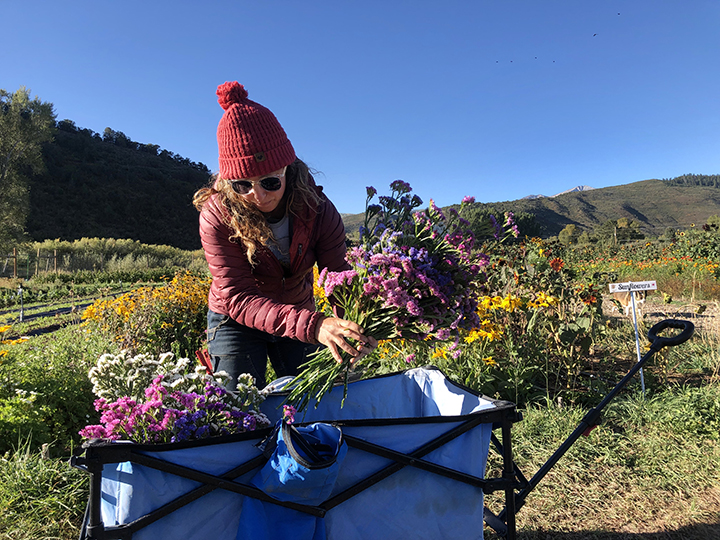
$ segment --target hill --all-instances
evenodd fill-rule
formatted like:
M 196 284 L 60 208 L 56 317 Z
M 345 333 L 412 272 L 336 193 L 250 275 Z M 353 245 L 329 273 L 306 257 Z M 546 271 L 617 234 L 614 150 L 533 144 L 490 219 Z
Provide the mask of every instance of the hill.
M 493 203 L 474 203 L 478 207 L 498 214 L 507 211 L 534 215 L 541 237 L 556 236 L 565 226 L 571 224 L 590 232 L 607 221 L 627 218 L 638 222 L 643 233 L 652 236 L 660 236 L 667 228 L 684 229 L 694 224 L 704 224 L 709 216 L 720 215 L 720 183 L 717 176 L 686 175 L 677 178 L 664 180 L 646 180 L 618 186 L 569 192 L 550 197 L 529 198 Z M 363 214 L 345 214 L 343 218 L 348 233 L 356 232 L 363 219 Z
M 45 171 L 30 180 L 30 209 L 26 229 L 32 240 L 56 239 L 71 240 L 88 237 L 127 238 L 150 244 L 163 244 L 185 249 L 199 249 L 198 214 L 192 204 L 192 197 L 196 190 L 207 183 L 210 173 L 206 166 L 189 160 L 152 144 L 136 143 L 120 132 L 107 128 L 102 136 L 90 130 L 77 128 L 70 120 L 58 122 L 54 140 L 43 147 Z

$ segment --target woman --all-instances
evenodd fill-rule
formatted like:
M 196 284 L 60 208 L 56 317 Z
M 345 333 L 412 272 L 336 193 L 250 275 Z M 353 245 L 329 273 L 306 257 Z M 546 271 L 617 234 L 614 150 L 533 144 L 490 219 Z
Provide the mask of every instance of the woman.
M 334 271 L 346 271 L 344 226 L 336 209 L 315 183 L 305 164 L 298 159 L 283 129 L 271 111 L 248 99 L 248 92 L 236 81 L 218 86 L 218 101 L 225 112 L 218 126 L 219 172 L 210 185 L 195 193 L 194 203 L 200 214 L 200 236 L 213 279 L 209 297 L 208 326 L 208 349 L 215 371 L 224 370 L 232 376 L 227 388 L 235 389 L 238 375 L 250 372 L 259 388 L 265 387 L 266 364 L 269 357 L 277 376 L 296 375 L 299 367 L 320 344 L 327 346 L 339 362 L 341 349 L 357 359 L 371 352 L 378 343 L 356 323 L 336 317 L 326 317 L 315 311 L 312 282 L 314 265 Z M 355 347 L 344 338 L 352 338 L 359 344 Z

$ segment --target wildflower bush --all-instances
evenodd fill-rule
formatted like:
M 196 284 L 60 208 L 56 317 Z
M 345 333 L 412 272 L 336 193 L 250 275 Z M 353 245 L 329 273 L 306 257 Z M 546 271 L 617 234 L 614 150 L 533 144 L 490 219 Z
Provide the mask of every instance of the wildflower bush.
M 173 353 L 166 353 L 157 358 L 147 354 L 131 357 L 124 351 L 117 355 L 103 354 L 89 374 L 97 398 L 93 404 L 100 415 L 100 424 L 89 425 L 79 431 L 81 436 L 88 439 L 100 438 L 113 440 L 122 439 L 142 443 L 155 443 L 174 442 L 249 431 L 269 426 L 269 420 L 261 413 L 257 412 L 264 398 L 256 387 L 250 375 L 240 376 L 236 392 L 229 392 L 223 386 L 230 377 L 224 372 L 208 374 L 202 366 L 197 365 L 185 358 L 175 359 Z
M 54 446 L 44 452 L 35 452 L 35 445 L 27 439 L 23 439 L 13 453 L 7 452 L 0 459 L 0 540 L 19 540 L 60 539 L 78 538 L 88 497 L 89 476 L 80 470 L 69 467 L 66 454 L 61 458 L 47 457 L 54 454 Z
M 101 272 L 131 272 L 174 268 L 194 271 L 202 269 L 205 263 L 202 250 L 189 251 L 166 245 L 144 244 L 136 240 L 94 237 L 69 241 L 48 239 L 41 242 L 33 242 L 18 248 L 18 272 L 24 277 L 30 279 L 31 275 L 42 276 L 56 271 L 62 274 L 69 275 L 80 272 L 84 273 Z
M 6 356 L 12 346 L 25 342 L 29 338 L 14 336 L 13 329 L 13 325 L 0 325 L 0 362 L 2 357 Z
M 207 301 L 211 278 L 192 274 L 188 272 L 177 273 L 171 281 L 158 287 L 142 287 L 133 290 L 117 298 L 100 299 L 87 308 L 82 316 L 93 328 L 110 333 L 121 348 L 133 353 L 145 353 L 157 355 L 170 350 L 180 357 L 192 356 L 203 344 L 206 325 Z
M 489 260 L 485 268 L 486 279 L 477 303 L 477 324 L 468 329 L 462 329 L 454 340 L 442 342 L 407 340 L 380 343 L 374 363 L 370 364 L 369 374 L 382 373 L 425 364 L 433 364 L 478 391 L 522 404 L 562 393 L 576 400 L 585 386 L 578 378 L 582 367 L 593 350 L 593 346 L 603 328 L 600 288 L 594 283 L 578 281 L 577 277 L 560 256 L 559 246 L 533 239 L 518 243 L 504 244 L 497 241 L 485 242 L 482 248 Z

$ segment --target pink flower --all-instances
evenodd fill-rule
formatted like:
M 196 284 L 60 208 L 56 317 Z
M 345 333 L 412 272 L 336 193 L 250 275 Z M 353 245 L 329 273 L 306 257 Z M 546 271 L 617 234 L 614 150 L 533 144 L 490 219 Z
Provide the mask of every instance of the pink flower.
M 291 405 L 283 405 L 283 420 L 288 424 L 292 424 L 294 421 L 294 417 L 297 412 L 296 408 Z

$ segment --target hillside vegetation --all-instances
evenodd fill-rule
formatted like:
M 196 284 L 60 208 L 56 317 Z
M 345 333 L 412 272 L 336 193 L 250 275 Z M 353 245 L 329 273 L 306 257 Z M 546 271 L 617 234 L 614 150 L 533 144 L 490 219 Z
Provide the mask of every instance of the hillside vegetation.
M 86 237 L 125 238 L 148 244 L 162 244 L 184 249 L 196 249 L 200 247 L 198 228 L 198 213 L 192 205 L 192 196 L 197 189 L 207 183 L 210 173 L 209 168 L 151 144 L 136 143 L 120 132 L 107 128 L 102 136 L 88 129 L 78 129 L 71 120 L 58 121 L 53 141 L 45 144 L 43 150 L 45 171 L 30 177 L 30 210 L 27 222 L 27 232 L 31 239 L 37 241 L 48 239 L 74 240 Z

